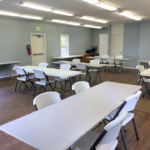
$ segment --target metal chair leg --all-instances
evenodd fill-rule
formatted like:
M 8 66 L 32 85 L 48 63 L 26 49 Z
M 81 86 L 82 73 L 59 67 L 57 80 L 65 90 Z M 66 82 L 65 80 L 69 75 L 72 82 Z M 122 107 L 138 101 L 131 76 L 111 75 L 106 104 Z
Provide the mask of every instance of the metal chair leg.
M 16 82 L 15 90 L 16 92 L 18 81 L 18 79 Z
M 118 146 L 117 145 L 116 150 L 119 150 Z
M 26 82 L 24 82 L 24 86 L 23 95 L 25 92 Z
M 63 91 L 63 88 L 62 81 L 60 81 L 61 87 Z
M 36 83 L 34 87 L 34 92 L 33 96 L 35 96 L 36 87 Z
M 104 125 L 106 125 L 106 122 L 104 118 L 103 121 Z
M 135 132 L 137 140 L 139 140 L 139 138 L 136 126 L 134 118 L 132 120 Z
M 55 82 L 54 86 L 54 90 L 55 90 L 57 82 L 56 80 Z
M 124 137 L 124 133 L 123 135 L 122 128 L 120 131 L 123 143 L 124 147 L 125 150 L 127 150 L 126 143 Z

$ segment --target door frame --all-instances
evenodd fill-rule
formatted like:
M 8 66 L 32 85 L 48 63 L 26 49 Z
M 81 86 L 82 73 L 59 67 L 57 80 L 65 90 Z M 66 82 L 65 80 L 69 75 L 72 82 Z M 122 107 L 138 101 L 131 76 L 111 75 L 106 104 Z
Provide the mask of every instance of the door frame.
M 46 44 L 46 34 L 40 33 L 30 33 L 31 46 L 31 50 L 32 60 L 32 66 L 33 64 L 33 55 L 34 55 L 32 51 L 32 44 L 33 44 L 32 40 L 32 36 L 35 35 L 40 35 L 44 37 L 44 45 L 45 59 L 47 63 L 47 57 Z

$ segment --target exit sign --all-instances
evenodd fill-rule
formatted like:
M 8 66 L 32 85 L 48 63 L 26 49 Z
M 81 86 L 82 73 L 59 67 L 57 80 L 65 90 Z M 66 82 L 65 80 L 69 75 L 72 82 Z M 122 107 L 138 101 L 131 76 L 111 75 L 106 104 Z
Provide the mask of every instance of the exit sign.
M 41 27 L 35 27 L 35 31 L 40 32 L 41 31 Z

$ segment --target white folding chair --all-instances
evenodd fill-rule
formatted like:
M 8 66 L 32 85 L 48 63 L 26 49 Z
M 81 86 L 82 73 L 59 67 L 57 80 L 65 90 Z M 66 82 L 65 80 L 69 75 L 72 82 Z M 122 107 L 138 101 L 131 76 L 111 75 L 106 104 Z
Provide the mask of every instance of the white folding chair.
M 43 93 L 39 95 L 34 98 L 33 103 L 35 110 L 38 110 L 46 107 L 53 104 L 61 101 L 60 94 L 56 92 L 45 92 L 47 93 Z
M 18 66 L 14 66 L 14 70 L 15 70 L 18 76 L 17 77 L 16 83 L 15 90 L 16 91 L 18 83 L 18 81 L 22 81 L 20 85 L 19 86 L 19 91 L 21 86 L 24 82 L 24 87 L 23 94 L 25 91 L 25 87 L 28 88 L 27 84 L 25 83 L 30 82 L 32 87 L 34 88 L 34 84 L 33 84 L 35 76 L 31 75 L 33 76 L 29 76 L 28 72 L 27 74 L 26 72 L 22 67 Z
M 89 77 L 89 82 L 91 79 L 91 77 L 88 71 L 88 70 L 87 66 L 83 63 L 79 62 L 81 63 L 76 63 L 76 69 L 79 71 L 81 71 L 81 75 L 80 74 L 79 77 L 80 82 L 82 78 L 81 76 L 82 75 L 86 75 L 86 82 Z
M 117 148 L 118 142 L 117 138 L 119 134 L 120 129 L 122 125 L 123 120 L 124 120 L 127 115 L 127 111 L 125 110 L 123 110 L 117 118 L 105 126 L 101 134 L 99 134 L 91 130 L 81 137 L 78 141 L 74 143 L 71 147 L 72 150 L 115 150 Z
M 120 72 L 121 69 L 123 73 L 123 63 L 122 63 L 121 59 L 123 59 L 123 56 L 122 55 L 118 55 L 116 56 L 116 59 L 118 59 L 118 60 L 115 60 L 115 63 L 117 68 L 118 67 L 120 69 L 117 71 Z M 120 60 L 119 60 L 120 59 Z
M 126 98 L 124 103 L 123 103 L 121 107 L 115 110 L 111 113 L 105 118 L 107 121 L 111 121 L 115 119 L 119 114 L 122 110 L 127 110 L 128 112 L 127 116 L 124 120 L 122 124 L 123 127 L 124 125 L 125 129 L 126 132 L 126 125 L 132 120 L 134 128 L 135 133 L 134 136 L 136 135 L 137 140 L 139 140 L 138 132 L 137 131 L 135 122 L 134 117 L 134 113 L 132 111 L 134 110 L 137 103 L 142 92 L 140 91 L 139 91 L 133 95 L 130 96 Z M 124 145 L 125 150 L 127 150 L 126 145 L 129 141 L 127 142 L 125 142 L 124 136 L 121 128 L 120 132 L 121 131 L 122 140 Z M 104 124 L 106 124 L 105 122 L 104 120 Z
M 36 87 L 36 85 L 40 85 L 46 93 L 47 87 L 48 84 L 50 86 L 52 90 L 54 90 L 51 84 L 55 81 L 53 81 L 48 79 L 48 78 L 43 71 L 37 69 L 33 69 L 34 74 L 36 79 L 34 90 L 34 92 L 33 97 L 35 95 Z
M 90 86 L 88 82 L 84 81 L 80 81 L 75 83 L 72 85 L 72 91 L 75 91 L 73 92 L 77 94 L 88 89 L 90 89 Z
M 113 71 L 114 73 L 115 65 L 115 59 L 112 57 L 108 57 L 110 58 L 106 58 L 108 70 L 109 72 L 111 68 L 112 73 Z
M 146 89 L 146 92 L 144 93 L 143 94 L 143 98 L 145 94 L 148 93 L 150 95 L 149 91 L 147 86 L 149 83 L 150 83 L 150 79 L 145 77 L 141 76 L 141 72 L 145 71 L 145 70 L 144 66 L 140 65 L 137 65 L 136 68 L 140 77 L 140 79 L 139 79 L 137 84 L 140 85 L 138 84 L 142 83 L 142 87 L 144 85 Z M 147 82 L 147 85 L 146 84 Z
M 72 62 L 75 63 L 82 61 L 79 59 L 73 59 Z M 77 70 L 77 68 L 76 67 L 72 67 L 71 70 Z
M 103 64 L 107 64 L 106 58 L 109 58 L 109 55 L 102 55 L 101 58 L 102 58 L 102 62 Z
M 93 80 L 98 81 L 98 80 L 97 76 L 98 78 L 98 74 L 100 79 L 100 68 L 94 69 L 96 68 L 90 68 L 88 71 L 88 72 L 93 74 L 96 73 L 96 74 L 95 78 L 91 78 L 91 83 L 92 81 Z M 96 59 L 95 60 L 91 60 L 90 63 L 91 64 L 96 64 L 96 65 L 100 64 L 100 60 Z
M 63 96 L 64 92 L 66 91 L 66 87 L 68 82 L 70 83 L 70 89 L 71 87 L 71 78 L 62 78 L 58 77 L 60 78 L 54 78 L 55 82 L 54 87 L 54 91 L 55 89 L 56 88 L 60 89 L 57 87 L 56 86 L 58 81 L 59 82 L 60 82 L 62 90 L 64 90 L 61 96 Z M 61 71 L 66 70 L 70 70 L 71 66 L 70 64 L 61 64 L 60 66 L 60 70 L 63 70 Z M 62 83 L 63 81 L 65 84 L 64 89 Z
M 39 67 L 41 67 L 48 68 L 49 64 L 45 62 L 41 62 L 43 63 L 39 63 Z
M 102 58 L 99 56 L 95 56 L 95 60 L 100 60 L 100 63 L 102 63 Z

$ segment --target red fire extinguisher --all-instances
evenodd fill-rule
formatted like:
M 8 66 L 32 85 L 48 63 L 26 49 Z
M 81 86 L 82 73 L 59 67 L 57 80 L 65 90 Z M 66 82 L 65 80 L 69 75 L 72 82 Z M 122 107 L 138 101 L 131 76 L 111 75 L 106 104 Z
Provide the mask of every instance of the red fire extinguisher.
M 27 50 L 29 55 L 31 55 L 31 46 L 29 45 L 27 45 Z

